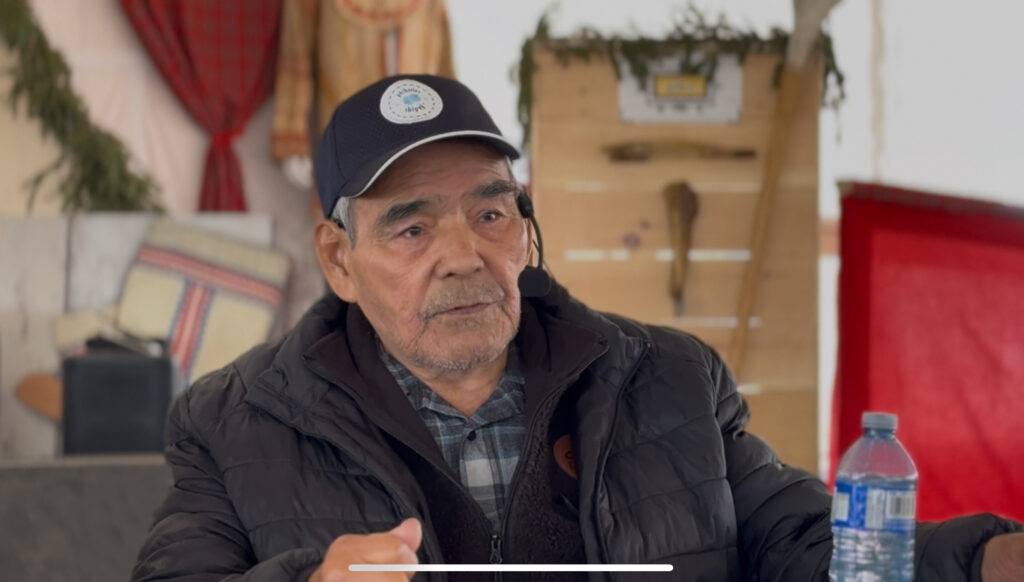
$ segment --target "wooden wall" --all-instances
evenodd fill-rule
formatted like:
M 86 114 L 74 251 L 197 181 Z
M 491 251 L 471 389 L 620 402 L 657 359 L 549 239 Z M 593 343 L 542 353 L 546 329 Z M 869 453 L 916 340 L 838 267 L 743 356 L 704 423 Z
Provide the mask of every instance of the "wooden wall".
M 775 103 L 772 78 L 778 58 L 772 55 L 751 55 L 744 64 L 742 117 L 739 123 L 692 125 L 634 125 L 619 121 L 617 81 L 610 65 L 602 59 L 563 66 L 543 47 L 536 52 L 531 135 L 531 176 L 538 217 L 544 233 L 546 260 L 556 279 L 589 306 L 692 332 L 725 355 L 735 325 L 738 300 Z M 813 65 L 791 130 L 760 278 L 760 287 L 744 362 L 738 368 L 738 382 L 754 413 L 750 429 L 773 445 L 783 461 L 816 473 L 817 461 L 818 115 L 821 103 L 819 65 Z M 667 184 L 687 181 L 699 200 L 699 214 L 695 221 L 682 317 L 677 317 L 669 288 L 672 254 L 662 190 Z M 629 141 L 683 139 L 721 147 L 754 149 L 757 155 L 748 159 L 715 159 L 656 157 L 644 162 L 611 162 L 601 147 Z

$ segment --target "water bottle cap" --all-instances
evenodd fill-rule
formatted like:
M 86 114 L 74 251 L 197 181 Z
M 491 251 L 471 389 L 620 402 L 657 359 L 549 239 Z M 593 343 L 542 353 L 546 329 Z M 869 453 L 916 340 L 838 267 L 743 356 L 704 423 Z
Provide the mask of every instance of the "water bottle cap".
M 898 422 L 898 418 L 897 414 L 877 412 L 864 412 L 862 416 L 862 428 L 869 429 L 896 430 Z

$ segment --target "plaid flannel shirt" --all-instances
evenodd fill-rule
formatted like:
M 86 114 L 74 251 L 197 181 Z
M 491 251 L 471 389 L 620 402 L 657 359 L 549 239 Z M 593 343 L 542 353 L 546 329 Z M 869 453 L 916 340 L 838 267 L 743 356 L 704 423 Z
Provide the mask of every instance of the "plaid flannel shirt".
M 449 467 L 458 475 L 463 485 L 493 523 L 497 524 L 513 474 L 518 462 L 526 432 L 525 403 L 525 378 L 522 374 L 518 351 L 514 344 L 510 344 L 507 367 L 494 392 L 474 414 L 468 418 L 412 374 L 399 362 L 386 352 L 378 341 L 378 350 L 381 358 L 437 442 Z

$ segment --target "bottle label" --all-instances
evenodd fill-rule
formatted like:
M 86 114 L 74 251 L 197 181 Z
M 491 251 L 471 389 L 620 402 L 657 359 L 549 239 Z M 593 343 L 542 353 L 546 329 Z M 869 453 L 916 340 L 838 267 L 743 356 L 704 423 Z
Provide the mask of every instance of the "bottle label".
M 916 524 L 916 487 L 912 485 L 888 485 L 884 486 L 859 484 L 837 481 L 833 501 L 832 522 L 834 526 L 865 530 L 886 531 L 896 533 L 912 532 Z

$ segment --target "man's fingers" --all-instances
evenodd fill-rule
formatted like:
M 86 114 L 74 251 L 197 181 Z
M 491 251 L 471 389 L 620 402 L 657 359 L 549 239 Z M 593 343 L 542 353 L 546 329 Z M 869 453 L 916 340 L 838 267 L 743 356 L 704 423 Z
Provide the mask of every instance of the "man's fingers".
M 332 573 L 323 579 L 323 582 L 407 582 L 411 577 L 412 572 L 408 574 L 399 572 L 351 572 L 347 571 L 343 572 L 338 571 Z
M 361 556 L 369 563 L 381 564 L 405 563 L 414 564 L 419 562 L 415 551 L 400 537 L 390 532 L 385 533 L 367 535 L 359 540 L 357 545 L 358 549 L 353 548 L 353 554 Z
M 418 564 L 416 552 L 422 540 L 422 528 L 416 519 L 407 519 L 390 531 L 365 535 L 351 534 L 338 537 L 330 546 L 319 569 L 316 573 L 323 582 L 352 582 L 364 580 L 383 581 L 387 580 L 402 581 L 411 579 L 415 572 L 361 572 L 349 570 L 352 564 Z
M 422 527 L 419 521 L 414 518 L 408 518 L 389 532 L 392 535 L 396 536 L 400 539 L 414 552 L 418 551 L 422 538 Z
M 1024 579 L 1024 533 L 998 535 L 990 539 L 985 545 L 982 565 L 982 582 L 1001 582 L 1018 581 Z

